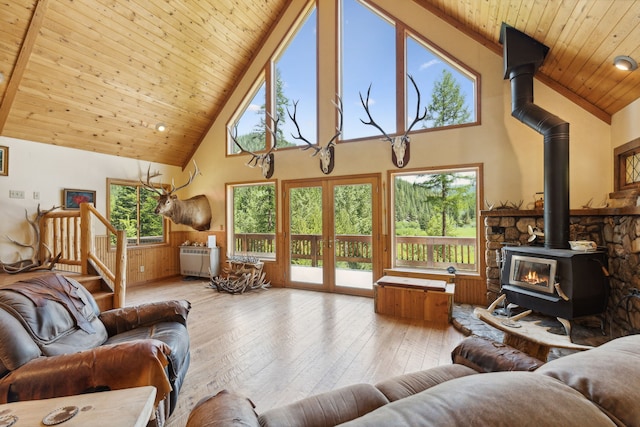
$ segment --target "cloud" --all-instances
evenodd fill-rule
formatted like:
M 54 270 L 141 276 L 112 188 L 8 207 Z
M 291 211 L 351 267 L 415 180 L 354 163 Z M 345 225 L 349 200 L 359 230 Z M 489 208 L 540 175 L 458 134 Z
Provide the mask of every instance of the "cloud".
M 433 59 L 433 60 L 427 62 L 420 65 L 419 70 L 420 68 L 420 71 L 427 69 L 434 65 L 439 64 L 441 61 L 437 59 Z
M 261 106 L 254 104 L 250 104 L 247 110 L 250 111 L 255 112 L 260 111 L 261 107 Z

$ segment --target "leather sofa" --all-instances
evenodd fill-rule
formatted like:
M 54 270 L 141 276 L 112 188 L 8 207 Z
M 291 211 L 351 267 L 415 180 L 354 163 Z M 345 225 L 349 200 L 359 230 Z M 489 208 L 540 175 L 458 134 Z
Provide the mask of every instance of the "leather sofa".
M 167 301 L 104 311 L 100 312 L 92 295 L 78 282 L 72 278 L 53 273 L 46 274 L 0 287 L 0 403 L 58 397 L 85 393 L 149 385 L 155 386 L 157 391 L 154 415 L 148 426 L 162 426 L 175 407 L 178 394 L 190 363 L 189 338 L 186 326 L 190 305 L 188 301 Z
M 285 406 L 268 410 L 258 416 L 249 398 L 226 390 L 201 400 L 190 413 L 187 427 L 260 426 L 294 426 L 298 427 L 327 426 L 392 426 L 396 427 L 445 426 L 561 426 L 565 427 L 600 426 L 640 426 L 640 336 L 634 335 L 613 340 L 599 347 L 570 355 L 545 363 L 529 357 L 508 346 L 477 337 L 467 338 L 452 352 L 453 364 L 392 378 L 376 384 L 357 384 L 310 397 Z

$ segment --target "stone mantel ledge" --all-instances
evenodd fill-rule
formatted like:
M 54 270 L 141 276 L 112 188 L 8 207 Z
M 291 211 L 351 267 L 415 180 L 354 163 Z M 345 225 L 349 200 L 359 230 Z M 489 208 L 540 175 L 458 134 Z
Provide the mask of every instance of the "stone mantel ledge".
M 580 209 L 571 209 L 569 213 L 570 216 L 625 216 L 640 215 L 640 207 L 636 206 L 631 207 L 615 208 Z M 506 209 L 496 209 L 494 210 L 480 210 L 481 216 L 494 217 L 513 216 L 511 217 L 526 216 L 544 216 L 544 209 L 534 210 Z

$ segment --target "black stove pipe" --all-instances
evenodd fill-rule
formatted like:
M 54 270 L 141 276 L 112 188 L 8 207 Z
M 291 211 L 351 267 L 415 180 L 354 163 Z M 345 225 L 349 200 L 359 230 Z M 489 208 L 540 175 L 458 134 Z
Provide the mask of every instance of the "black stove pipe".
M 512 116 L 544 136 L 544 219 L 545 247 L 555 249 L 569 248 L 569 124 L 565 121 L 541 108 L 533 103 L 533 76 L 544 60 L 549 48 L 523 33 L 503 23 L 501 30 L 500 42 L 504 45 L 504 53 L 505 79 L 510 78 L 512 97 Z

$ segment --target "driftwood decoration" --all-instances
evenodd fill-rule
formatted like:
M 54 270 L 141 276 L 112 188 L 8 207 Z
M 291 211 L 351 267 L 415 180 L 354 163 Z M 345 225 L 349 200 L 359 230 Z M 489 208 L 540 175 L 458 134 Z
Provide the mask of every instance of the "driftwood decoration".
M 288 114 L 295 126 L 298 134 L 297 136 L 292 134 L 293 138 L 303 141 L 308 145 L 301 150 L 305 151 L 311 148 L 315 150 L 312 156 L 319 155 L 320 163 L 320 170 L 325 174 L 329 174 L 333 171 L 335 163 L 335 143 L 338 137 L 342 134 L 343 124 L 343 108 L 342 99 L 337 95 L 338 103 L 332 101 L 339 114 L 339 123 L 336 128 L 336 132 L 327 145 L 323 147 L 318 144 L 312 144 L 309 140 L 302 136 L 299 125 L 296 119 L 297 107 L 297 100 L 293 104 L 293 114 L 287 109 Z
M 61 252 L 56 257 L 52 257 L 52 253 L 50 249 L 46 244 L 42 244 L 47 253 L 45 261 L 40 261 L 40 248 L 41 244 L 40 223 L 43 217 L 48 213 L 58 208 L 55 206 L 48 210 L 41 211 L 39 203 L 34 220 L 30 220 L 27 210 L 25 208 L 25 216 L 27 221 L 33 232 L 32 243 L 22 243 L 8 236 L 6 236 L 11 242 L 23 248 L 31 248 L 31 259 L 24 259 L 11 263 L 5 263 L 0 261 L 3 270 L 7 273 L 14 274 L 31 271 L 52 270 L 61 257 Z
M 252 168 L 257 166 L 261 168 L 264 179 L 269 179 L 273 176 L 275 165 L 275 157 L 273 152 L 277 149 L 277 132 L 280 119 L 279 115 L 275 120 L 268 112 L 267 115 L 273 123 L 273 129 L 266 126 L 267 131 L 272 135 L 273 141 L 272 147 L 266 153 L 257 154 L 251 151 L 244 149 L 237 140 L 237 130 L 238 124 L 236 123 L 233 127 L 234 131 L 232 132 L 230 128 L 227 129 L 229 136 L 237 147 L 244 153 L 250 154 L 253 157 L 247 162 L 247 166 L 252 167 Z
M 248 290 L 263 289 L 270 287 L 270 282 L 265 281 L 265 274 L 263 270 L 264 263 L 253 257 L 238 257 L 227 260 L 227 265 L 223 270 L 224 276 L 211 277 L 210 287 L 218 290 L 218 292 L 223 291 L 234 294 L 243 293 Z
M 368 117 L 368 122 L 360 119 L 363 124 L 374 126 L 381 132 L 383 136 L 382 140 L 390 142 L 392 147 L 392 161 L 396 167 L 401 168 L 405 167 L 409 163 L 410 157 L 410 138 L 408 135 L 414 125 L 426 118 L 427 114 L 427 107 L 424 108 L 424 113 L 420 116 L 420 93 L 416 83 L 411 75 L 408 76 L 416 91 L 417 95 L 416 115 L 413 121 L 404 134 L 391 137 L 373 120 L 369 108 L 369 100 L 371 88 L 371 83 L 367 91 L 366 102 L 363 98 L 362 93 L 359 94 L 362 106 L 363 106 Z
M 156 197 L 157 203 L 154 213 L 162 215 L 172 220 L 174 223 L 187 225 L 198 231 L 204 231 L 209 230 L 212 217 L 210 205 L 206 195 L 200 194 L 185 200 L 179 200 L 174 193 L 177 191 L 190 185 L 195 177 L 201 173 L 194 159 L 194 173 L 190 172 L 188 181 L 177 188 L 172 180 L 171 190 L 168 191 L 163 187 L 158 188 L 151 183 L 151 179 L 160 175 L 160 172 L 150 173 L 150 164 L 147 173 L 146 182 L 140 181 L 144 187 L 152 191 L 158 195 Z

